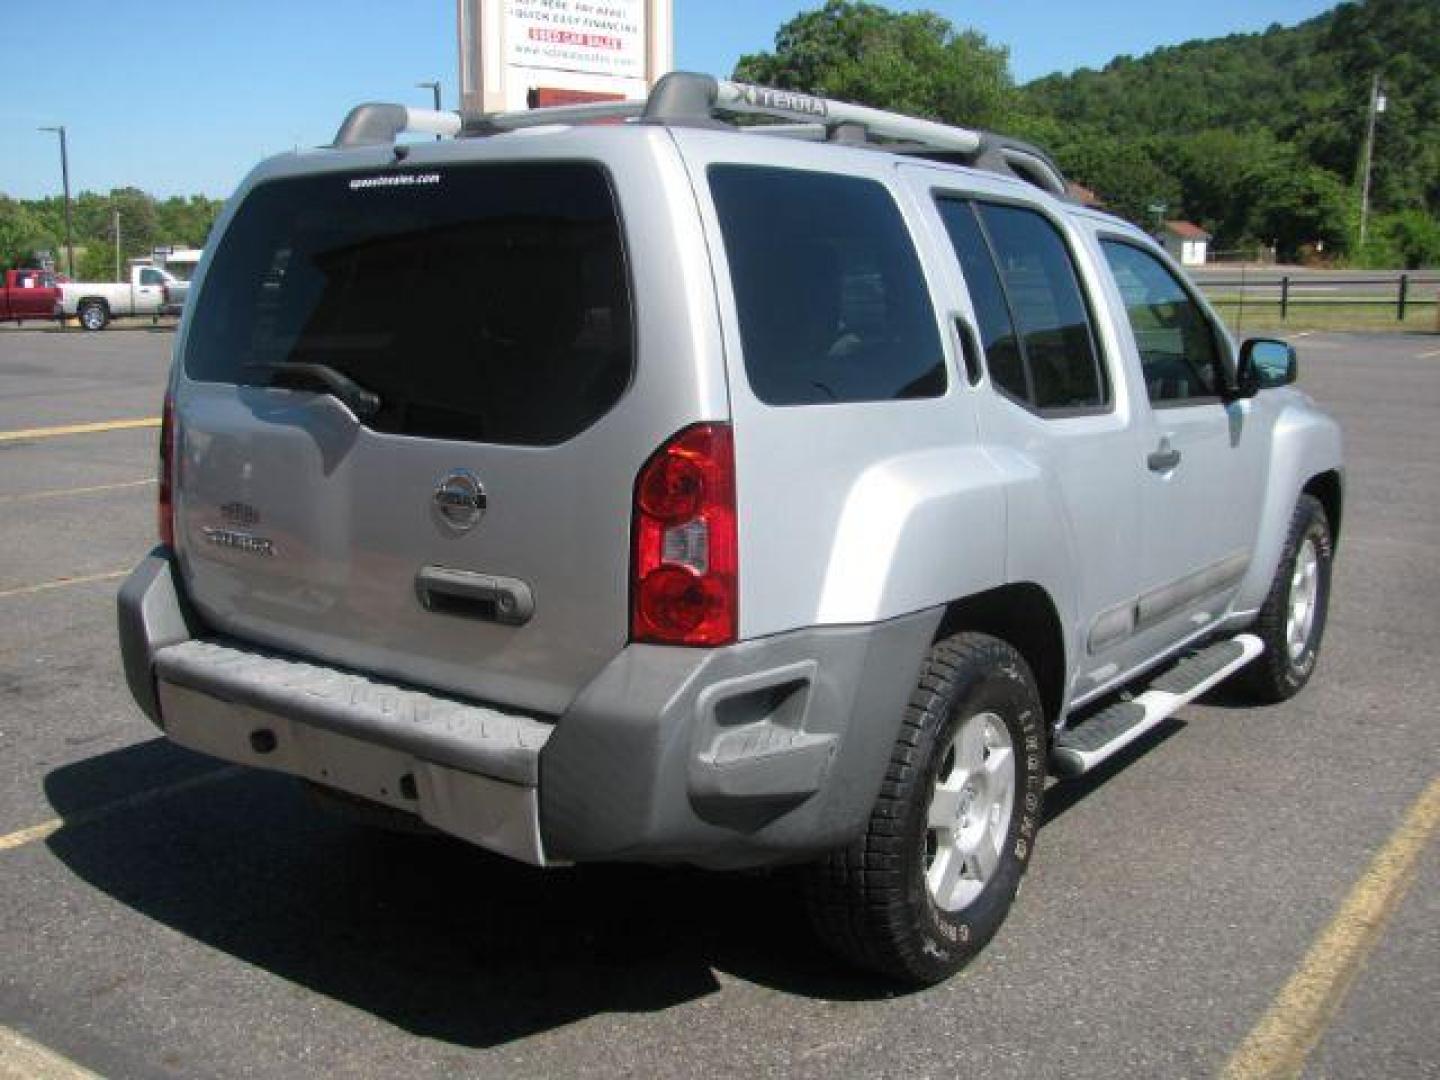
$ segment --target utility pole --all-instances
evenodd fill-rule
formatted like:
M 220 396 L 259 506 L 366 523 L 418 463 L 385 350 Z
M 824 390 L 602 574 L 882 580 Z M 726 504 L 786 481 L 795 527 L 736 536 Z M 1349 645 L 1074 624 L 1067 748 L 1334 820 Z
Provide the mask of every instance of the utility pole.
M 40 127 L 38 130 L 58 133 L 61 151 L 62 169 L 62 180 L 64 196 L 64 212 L 66 236 L 67 264 L 67 272 L 72 278 L 76 275 L 73 250 L 71 216 L 71 201 L 68 174 L 68 151 L 65 125 Z
M 1359 225 L 1359 245 L 1362 249 L 1366 243 L 1373 150 L 1377 116 L 1385 111 L 1386 99 L 1380 91 L 1380 83 L 1378 73 L 1373 76 L 1367 119 L 1367 126 L 1362 161 L 1361 199 Z
M 120 213 L 118 207 L 112 207 L 115 251 L 115 281 L 118 283 L 122 281 L 121 272 L 121 228 Z
M 435 111 L 441 111 L 441 83 L 438 81 L 429 81 L 425 82 L 419 82 L 415 84 L 417 88 L 428 88 L 432 90 L 433 98 L 433 106 Z M 437 141 L 441 141 L 442 137 L 438 133 L 435 137 Z

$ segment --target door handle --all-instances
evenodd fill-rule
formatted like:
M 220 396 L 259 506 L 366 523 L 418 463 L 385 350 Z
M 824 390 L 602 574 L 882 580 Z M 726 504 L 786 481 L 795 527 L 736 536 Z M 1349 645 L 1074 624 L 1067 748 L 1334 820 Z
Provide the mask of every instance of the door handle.
M 432 612 L 518 626 L 527 623 L 535 611 L 534 597 L 529 585 L 518 579 L 435 566 L 426 566 L 419 571 L 416 578 L 417 595 L 423 607 Z
M 1163 437 L 1158 448 L 1150 453 L 1147 458 L 1147 467 L 1154 472 L 1165 472 L 1177 467 L 1181 460 L 1181 452 L 1170 445 L 1169 437 Z

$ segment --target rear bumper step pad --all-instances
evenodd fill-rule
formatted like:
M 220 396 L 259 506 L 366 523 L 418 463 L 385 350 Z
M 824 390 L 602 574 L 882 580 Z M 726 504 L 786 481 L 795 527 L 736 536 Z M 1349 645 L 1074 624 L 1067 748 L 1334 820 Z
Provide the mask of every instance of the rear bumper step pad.
M 360 674 L 309 663 L 230 641 L 195 639 L 159 649 L 153 656 L 157 679 L 222 700 L 413 755 L 435 763 L 531 788 L 538 785 L 539 755 L 554 728 L 536 719 L 381 681 Z

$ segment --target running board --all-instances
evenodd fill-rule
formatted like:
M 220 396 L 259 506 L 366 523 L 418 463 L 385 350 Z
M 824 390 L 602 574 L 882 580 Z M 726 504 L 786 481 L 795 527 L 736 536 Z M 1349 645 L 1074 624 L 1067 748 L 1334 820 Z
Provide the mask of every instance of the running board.
M 1112 704 L 1075 726 L 1057 733 L 1051 755 L 1051 771 L 1062 779 L 1079 776 L 1104 761 L 1258 656 L 1263 650 L 1263 644 L 1254 634 L 1242 634 L 1187 656 L 1153 680 L 1147 689 L 1133 699 Z

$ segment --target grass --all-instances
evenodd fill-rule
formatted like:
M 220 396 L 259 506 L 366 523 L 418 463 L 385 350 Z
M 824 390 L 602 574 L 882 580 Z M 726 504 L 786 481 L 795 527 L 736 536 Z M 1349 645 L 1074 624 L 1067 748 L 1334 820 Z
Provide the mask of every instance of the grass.
M 1296 330 L 1440 332 L 1437 322 L 1437 303 L 1433 300 L 1408 303 L 1404 322 L 1397 320 L 1395 304 L 1378 305 L 1343 303 L 1290 302 L 1285 320 L 1281 319 L 1279 301 L 1270 299 L 1260 300 L 1248 299 L 1242 304 L 1233 297 L 1215 297 L 1209 301 L 1233 332 L 1239 333 L 1246 329 Z

